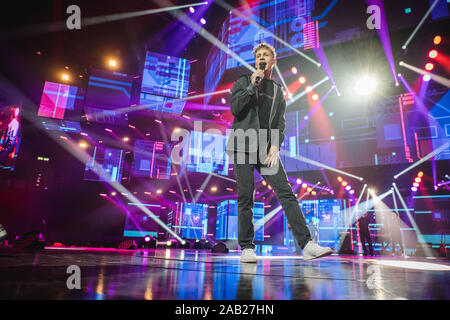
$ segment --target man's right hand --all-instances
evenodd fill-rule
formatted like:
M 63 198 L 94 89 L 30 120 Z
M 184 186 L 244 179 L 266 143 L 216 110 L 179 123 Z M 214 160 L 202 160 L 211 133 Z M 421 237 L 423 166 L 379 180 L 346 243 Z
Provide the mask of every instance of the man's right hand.
M 264 78 L 264 71 L 259 69 L 257 69 L 251 76 L 251 82 L 254 86 L 259 87 L 261 83 L 261 80 L 258 84 L 256 81 L 256 78 L 259 77 L 262 79 Z

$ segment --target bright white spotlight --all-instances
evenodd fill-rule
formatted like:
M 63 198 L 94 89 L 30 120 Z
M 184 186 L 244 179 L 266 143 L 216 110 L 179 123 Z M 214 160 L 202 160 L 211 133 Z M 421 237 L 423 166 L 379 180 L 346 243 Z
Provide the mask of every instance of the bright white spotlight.
M 377 84 L 375 79 L 371 77 L 367 76 L 365 76 L 357 81 L 355 88 L 356 92 L 360 95 L 369 95 L 375 91 L 376 87 Z
M 206 20 L 203 18 L 200 19 L 201 24 L 205 25 L 206 24 Z
M 430 81 L 431 77 L 428 75 L 424 75 L 423 77 L 423 81 L 427 82 Z

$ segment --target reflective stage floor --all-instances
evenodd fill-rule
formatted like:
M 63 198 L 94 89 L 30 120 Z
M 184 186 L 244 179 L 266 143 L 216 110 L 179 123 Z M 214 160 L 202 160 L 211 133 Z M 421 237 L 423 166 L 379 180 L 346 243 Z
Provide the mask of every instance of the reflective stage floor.
M 319 300 L 323 299 L 344 300 L 450 299 L 450 261 L 439 258 L 431 259 L 411 257 L 407 258 L 342 256 L 334 255 L 311 261 L 303 261 L 301 256 L 259 256 L 257 264 L 240 264 L 238 252 L 223 254 L 214 254 L 206 250 L 159 249 L 127 250 L 83 248 L 49 248 L 35 252 L 19 252 L 4 247 L 0 251 L 0 299 L 75 299 L 80 300 L 129 299 L 178 300 L 287 300 L 306 299 Z M 74 283 L 76 274 L 67 272 L 70 265 L 80 266 L 80 289 L 68 289 L 67 282 Z

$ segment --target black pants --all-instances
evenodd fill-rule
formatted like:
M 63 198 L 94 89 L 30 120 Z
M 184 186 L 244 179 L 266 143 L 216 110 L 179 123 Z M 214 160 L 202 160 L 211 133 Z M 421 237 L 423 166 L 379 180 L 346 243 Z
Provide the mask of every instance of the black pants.
M 365 243 L 367 239 L 367 241 L 369 246 L 370 253 L 373 257 L 373 249 L 371 240 L 369 232 L 365 232 L 360 230 L 360 239 L 361 243 L 364 253 L 364 255 L 367 255 L 367 251 Z
M 245 164 L 238 164 L 235 153 L 233 165 L 237 182 L 238 200 L 238 241 L 242 250 L 248 248 L 254 249 L 254 232 L 253 217 L 254 195 L 255 188 L 254 181 L 254 169 L 257 170 L 273 189 L 285 213 L 293 235 L 297 239 L 302 250 L 310 239 L 311 241 L 310 233 L 305 220 L 304 216 L 297 199 L 293 192 L 280 159 L 278 159 L 278 170 L 271 170 L 276 174 L 267 174 L 261 173 L 261 168 L 266 166 L 260 163 L 259 159 L 254 165 L 249 162 L 249 154 L 245 153 Z

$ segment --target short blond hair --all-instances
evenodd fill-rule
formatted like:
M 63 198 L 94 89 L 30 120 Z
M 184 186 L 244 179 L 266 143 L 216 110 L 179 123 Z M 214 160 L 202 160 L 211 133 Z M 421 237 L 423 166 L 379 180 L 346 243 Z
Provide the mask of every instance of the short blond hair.
M 261 49 L 266 49 L 270 51 L 271 51 L 272 54 L 274 59 L 276 59 L 276 52 L 274 47 L 269 44 L 262 42 L 253 48 L 253 53 L 255 57 L 258 50 L 259 51 Z

